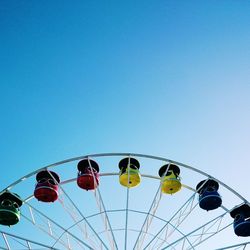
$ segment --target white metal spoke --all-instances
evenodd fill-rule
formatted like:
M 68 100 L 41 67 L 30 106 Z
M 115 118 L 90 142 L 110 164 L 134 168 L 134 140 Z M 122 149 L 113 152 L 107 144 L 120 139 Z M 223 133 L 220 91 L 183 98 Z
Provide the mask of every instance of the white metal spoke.
M 201 235 L 201 237 L 196 239 L 195 242 L 192 243 L 197 243 L 193 246 L 195 247 L 199 245 L 206 240 L 210 238 L 214 235 L 222 231 L 233 224 L 234 223 L 230 223 L 223 227 L 218 226 L 217 228 L 218 229 L 212 232 L 209 232 L 209 230 L 210 228 L 203 232 Z M 205 237 L 201 238 L 203 237 L 202 236 L 207 236 Z
M 126 200 L 126 208 L 125 223 L 125 234 L 124 239 L 125 237 L 124 242 L 124 249 L 127 250 L 127 236 L 128 220 L 128 216 L 129 200 L 129 189 L 130 191 L 129 187 L 130 173 L 130 171 L 128 171 L 128 178 L 127 185 Z M 127 168 L 130 170 L 130 154 L 129 156 Z
M 152 221 L 153 217 L 152 215 L 150 214 L 155 215 L 156 212 L 162 196 L 161 189 L 161 185 L 162 187 L 161 183 L 158 188 L 151 204 L 149 210 L 141 228 L 140 232 L 137 238 L 133 248 L 135 250 L 136 248 L 139 249 L 143 243 L 146 234 L 142 232 L 146 232 L 148 231 Z
M 108 232 L 108 241 L 109 239 L 111 249 L 118 249 L 118 246 L 115 238 L 114 235 L 111 224 L 110 223 L 108 216 L 106 212 L 106 211 L 101 194 L 98 188 L 94 191 L 94 195 L 96 199 L 97 205 L 99 209 L 101 216 L 103 220 L 104 226 L 106 229 L 107 234 Z M 111 232 L 111 237 L 110 235 Z
M 128 212 L 132 213 L 141 214 L 147 216 L 148 214 L 147 212 L 140 211 L 136 210 L 128 209 Z M 126 212 L 126 209 L 119 209 L 115 210 L 111 210 L 105 212 L 109 213 Z M 167 224 L 174 228 L 174 230 L 178 231 L 178 233 L 184 237 L 186 237 L 184 233 L 183 233 L 177 228 L 169 222 L 169 223 Z M 150 216 L 155 217 L 153 218 L 164 222 L 167 223 L 168 221 L 165 220 L 165 219 L 155 216 L 157 215 L 149 214 Z M 127 231 L 141 232 L 141 230 L 137 229 L 127 229 Z M 118 228 L 112 230 L 116 231 L 124 231 L 126 230 L 125 226 L 124 228 L 116 229 Z M 167 240 L 164 238 L 160 238 L 157 236 L 162 242 L 167 243 Z M 144 233 L 153 237 L 155 237 L 155 235 L 145 231 Z M 88 218 L 94 217 L 99 215 L 99 213 L 91 215 Z M 189 240 L 187 238 L 186 240 L 190 246 L 192 246 Z M 99 234 L 101 234 L 105 232 L 104 230 L 103 232 L 99 232 Z M 172 249 L 175 249 L 173 246 Z
M 23 206 L 21 210 L 21 218 L 17 226 L 6 227 L 6 232 L 1 232 L 0 243 L 0 249 L 8 250 L 23 249 L 53 249 L 57 248 L 71 250 L 75 249 L 84 250 L 88 249 L 95 250 L 116 250 L 120 249 L 147 250 L 161 250 L 165 249 L 176 250 L 191 250 L 207 248 L 207 245 L 212 245 L 211 250 L 246 250 L 250 246 L 250 242 L 242 243 L 242 238 L 235 235 L 233 224 L 234 219 L 228 216 L 233 207 L 238 207 L 241 203 L 250 205 L 248 201 L 232 188 L 210 175 L 198 169 L 182 163 L 165 158 L 149 155 L 129 153 L 106 153 L 102 154 L 94 154 L 76 157 L 54 163 L 36 170 L 15 181 L 0 192 L 0 195 L 7 190 L 22 196 Z M 34 176 L 43 170 L 50 172 L 54 168 L 61 180 L 59 184 L 51 174 L 59 189 L 59 197 L 57 202 L 49 204 L 39 203 L 34 199 L 34 195 L 29 190 L 28 185 L 32 185 Z M 183 190 L 168 201 L 161 192 L 161 178 L 156 174 L 162 161 L 168 164 L 175 164 L 180 167 L 185 184 L 182 183 Z M 114 163 L 119 157 L 128 157 L 129 161 L 127 176 L 130 181 L 130 157 L 138 157 L 145 173 L 141 172 L 142 182 L 138 189 L 132 191 L 128 182 L 125 190 L 115 179 L 119 173 L 113 169 Z M 218 210 L 205 213 L 199 207 L 199 201 L 194 199 L 197 195 L 196 186 L 203 179 L 212 179 L 220 184 L 219 192 L 223 198 L 223 204 Z M 74 190 L 74 184 L 77 180 L 76 176 L 71 174 L 69 163 L 88 158 L 96 188 L 88 193 L 80 193 L 80 190 Z M 105 166 L 100 174 L 100 178 L 107 179 L 101 181 L 100 187 L 96 184 L 90 158 L 96 160 L 100 165 Z M 229 235 L 228 246 L 218 247 L 220 243 L 212 240 L 225 234 Z M 34 239 L 32 234 L 30 240 L 24 237 L 29 231 L 19 229 L 26 226 L 34 229 Z M 141 190 L 147 190 L 149 195 L 142 199 Z M 106 201 L 106 191 L 110 193 L 111 200 Z M 103 184 L 108 178 L 107 187 Z M 111 164 L 106 164 L 109 159 Z M 91 192 L 95 196 L 89 196 Z M 83 197 L 82 201 L 77 197 Z M 225 212 L 220 214 L 221 209 Z M 42 237 L 40 241 L 39 233 Z
M 86 222 L 83 218 L 79 218 L 77 211 L 75 211 L 75 208 L 71 203 L 67 204 L 64 201 L 63 197 L 59 199 L 59 201 L 64 209 L 66 213 L 68 213 L 73 221 L 74 221 L 74 224 L 69 228 L 66 230 L 68 231 L 76 225 L 82 234 L 84 239 L 87 240 L 93 249 L 96 249 L 98 245 L 99 240 L 94 237 L 92 237 L 96 239 L 96 241 L 93 240 L 88 237 L 89 233 L 90 235 L 89 231 L 88 226 Z M 58 238 L 58 241 L 66 232 L 65 230 Z M 53 244 L 55 245 L 57 242 L 57 241 Z M 82 223 L 79 223 L 80 222 Z
M 164 234 L 165 235 L 164 237 L 166 240 L 187 217 L 193 210 L 194 208 L 197 204 L 194 205 L 194 201 L 195 195 L 194 193 L 181 207 L 181 208 L 174 213 L 174 214 L 167 222 L 157 233 L 153 239 L 144 247 L 144 250 L 147 249 L 148 246 L 153 243 L 157 236 L 161 234 Z M 168 224 L 173 221 L 176 221 L 175 224 L 172 223 L 174 226 L 172 230 L 169 230 L 168 225 Z M 165 230 L 165 234 L 164 233 L 164 229 Z M 157 244 L 157 240 L 155 243 Z
M 8 250 L 10 249 L 10 246 L 5 233 L 2 233 L 3 238 L 5 242 L 6 246 Z
M 92 174 L 94 181 L 94 186 L 97 187 L 94 191 L 95 196 L 97 204 L 98 207 L 101 214 L 101 215 L 105 214 L 102 217 L 104 222 L 104 228 L 105 226 L 107 230 L 107 233 L 111 232 L 111 238 L 109 234 L 108 233 L 108 238 L 110 243 L 111 249 L 118 249 L 118 246 L 114 235 L 110 221 L 108 215 L 107 215 L 105 206 L 102 198 L 101 193 L 99 189 L 99 187 L 96 182 L 96 180 L 94 176 L 93 169 L 90 161 L 88 157 L 88 162 L 91 168 Z M 103 211 L 104 213 L 102 213 Z
M 206 234 L 210 236 L 204 237 L 207 239 L 212 235 L 219 232 L 223 230 L 232 224 L 233 223 L 225 225 L 227 226 L 222 227 L 221 224 L 222 219 L 224 218 L 227 213 L 226 211 L 225 213 L 213 219 L 199 227 L 195 229 L 191 232 L 185 235 L 185 237 L 182 237 L 178 239 L 162 249 L 162 250 L 167 249 L 171 246 L 178 244 L 187 237 L 194 239 L 191 241 L 194 246 L 194 247 L 198 245 L 206 239 L 203 238 Z
M 45 225 L 39 225 L 36 223 L 34 224 L 35 226 L 43 231 L 48 235 L 56 240 L 58 238 L 51 234 L 51 228 L 50 230 L 47 222 L 49 221 L 51 226 L 53 223 L 55 226 L 64 232 L 68 232 L 68 234 L 72 236 L 75 240 L 80 242 L 82 244 L 89 249 L 92 249 L 89 245 L 84 242 L 73 234 L 71 233 L 65 228 L 61 225 L 50 218 L 42 212 L 38 210 L 38 209 L 26 202 L 27 205 L 33 210 L 32 215 L 33 213 L 33 218 L 34 220 L 34 211 L 41 217 L 45 219 L 47 221 L 43 224 Z M 23 214 L 21 215 L 33 224 L 33 219 L 32 221 L 29 217 Z M 61 241 L 59 242 L 63 243 L 65 247 L 65 245 L 66 244 Z M 46 226 L 47 230 L 45 228 Z M 55 234 L 55 231 L 54 232 Z
M 33 225 L 44 233 L 57 242 L 58 242 L 63 246 L 68 249 L 69 249 L 69 248 L 66 242 L 65 242 L 59 237 L 58 236 L 56 233 L 52 234 L 50 233 L 48 229 L 46 229 L 46 224 L 45 222 L 43 226 L 41 223 L 37 223 L 33 224 Z M 23 214 L 22 213 L 22 217 L 28 221 L 32 223 L 32 222 L 28 217 Z
M 79 214 L 81 217 L 92 231 L 93 231 L 96 236 L 102 244 L 106 250 L 108 250 L 108 248 L 101 238 L 100 237 L 96 231 L 93 227 L 88 221 L 85 216 L 84 216 L 82 212 L 71 198 L 70 195 L 68 195 L 64 188 L 61 186 L 53 176 L 52 174 L 51 176 L 58 185 L 64 194 L 76 210 Z
M 242 243 L 241 244 L 233 245 L 221 248 L 215 249 L 216 250 L 224 250 L 229 249 L 234 250 L 238 250 L 242 249 L 240 250 L 245 250 L 248 244 L 249 245 L 250 245 L 250 241 Z
M 8 242 L 7 240 L 7 236 L 11 238 L 12 238 L 18 242 L 23 246 L 25 246 L 25 243 L 27 243 L 29 247 L 30 244 L 31 243 L 37 246 L 44 247 L 42 248 L 54 250 L 59 250 L 59 249 L 52 247 L 49 246 L 45 244 L 29 239 L 24 238 L 16 235 L 1 231 L 0 231 L 2 235 L 6 241 L 7 242 Z M 11 250 L 11 248 L 9 244 L 9 243 L 6 244 L 7 248 L 3 248 L 1 249 L 6 249 Z M 29 249 L 31 248 L 27 248 Z
M 164 226 L 160 229 L 156 235 L 157 237 L 159 234 L 163 234 L 165 235 L 165 239 L 168 239 L 187 217 L 188 217 L 198 204 L 194 202 L 195 197 L 196 193 L 194 193 L 181 207 L 181 208 L 174 213 L 174 214 Z M 168 227 L 169 222 L 173 222 L 172 223 L 174 226 L 170 231 Z M 154 241 L 156 237 L 154 237 L 147 245 L 144 249 L 145 249 Z M 198 188 L 200 189 L 204 186 L 207 181 L 206 181 Z M 157 248 L 159 248 L 164 244 L 162 243 L 158 245 Z M 157 244 L 157 240 L 154 244 L 154 246 Z M 183 247 L 181 248 L 184 248 L 184 244 L 183 242 Z M 164 232 L 165 229 L 165 234 Z M 185 243 L 185 238 L 184 241 Z

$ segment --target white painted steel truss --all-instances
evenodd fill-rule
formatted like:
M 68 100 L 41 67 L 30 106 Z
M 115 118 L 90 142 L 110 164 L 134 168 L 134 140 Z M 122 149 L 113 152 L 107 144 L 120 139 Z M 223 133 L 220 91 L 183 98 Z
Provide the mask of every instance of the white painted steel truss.
M 0 249 L 12 249 L 16 250 L 18 245 L 24 249 L 34 249 L 39 246 L 39 249 L 97 249 L 116 250 L 120 249 L 147 250 L 167 249 L 176 250 L 191 250 L 196 249 L 211 238 L 232 226 L 233 220 L 228 222 L 229 213 L 233 206 L 229 208 L 222 206 L 219 214 L 196 226 L 192 226 L 188 232 L 180 227 L 192 216 L 197 212 L 198 208 L 197 194 L 193 186 L 186 185 L 182 183 L 182 186 L 191 193 L 166 219 L 157 214 L 162 201 L 165 198 L 161 191 L 161 185 L 160 177 L 150 174 L 144 174 L 142 169 L 142 178 L 158 181 L 158 186 L 155 192 L 151 197 L 146 197 L 152 200 L 148 205 L 141 210 L 133 209 L 131 202 L 132 190 L 129 188 L 124 189 L 125 201 L 122 207 L 114 209 L 106 208 L 111 204 L 103 196 L 103 190 L 98 187 L 91 192 L 96 204 L 96 213 L 86 213 L 77 203 L 75 199 L 67 188 L 67 185 L 75 182 L 77 178 L 68 178 L 58 183 L 60 196 L 57 202 L 60 207 L 68 217 L 69 225 L 54 218 L 49 212 L 39 208 L 34 203 L 33 194 L 23 198 L 24 205 L 26 209 L 21 209 L 21 217 L 28 225 L 37 229 L 51 241 L 49 245 L 34 239 L 21 236 L 15 232 L 15 225 L 8 232 L 1 230 L 2 239 L 0 242 Z M 127 153 L 107 153 L 82 156 L 73 158 L 52 164 L 39 169 L 21 178 L 5 188 L 2 192 L 7 190 L 11 191 L 35 175 L 42 170 L 50 170 L 59 166 L 83 159 L 92 159 L 114 157 L 134 157 L 158 161 L 175 164 L 191 172 L 197 173 L 205 178 L 214 179 L 229 192 L 243 203 L 249 204 L 247 200 L 231 188 L 219 180 L 200 170 L 184 164 L 175 161 L 160 157 L 139 154 Z M 231 244 L 215 250 L 234 249 L 247 249 L 250 245 L 250 241 L 237 244 Z M 123 226 L 113 224 L 111 218 L 116 215 L 120 215 L 125 219 Z M 118 177 L 119 171 L 111 172 L 100 172 L 101 178 L 113 178 Z M 138 217 L 143 216 L 141 224 L 131 228 L 131 221 L 134 215 Z M 102 226 L 101 228 L 92 222 L 100 218 Z M 135 236 L 132 244 L 129 237 L 132 232 Z

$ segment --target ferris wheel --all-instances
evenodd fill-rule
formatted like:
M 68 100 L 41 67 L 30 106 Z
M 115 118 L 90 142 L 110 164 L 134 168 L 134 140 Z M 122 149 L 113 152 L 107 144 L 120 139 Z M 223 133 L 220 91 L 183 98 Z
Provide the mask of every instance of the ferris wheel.
M 131 153 L 104 153 L 76 157 L 58 162 L 38 169 L 17 180 L 0 192 L 0 249 L 12 249 L 16 250 L 29 249 L 82 250 L 80 249 L 113 250 L 123 249 L 128 250 L 197 250 L 250 249 L 250 203 L 243 197 L 229 186 L 212 176 L 198 169 L 176 161 L 161 157 Z

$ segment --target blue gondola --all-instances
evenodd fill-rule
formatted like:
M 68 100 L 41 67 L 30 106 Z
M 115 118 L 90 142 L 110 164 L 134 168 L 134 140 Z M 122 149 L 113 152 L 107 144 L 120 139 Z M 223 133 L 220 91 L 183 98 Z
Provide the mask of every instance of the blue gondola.
M 233 222 L 234 231 L 237 236 L 246 237 L 250 236 L 250 207 L 248 204 L 244 204 L 242 205 L 237 207 L 233 209 L 230 213 L 231 217 L 234 218 L 234 224 Z
M 199 195 L 199 204 L 200 208 L 201 208 L 208 211 L 216 209 L 221 206 L 222 202 L 222 201 L 221 197 L 218 192 L 219 186 L 218 182 L 214 181 L 216 180 L 207 179 L 202 181 L 196 186 L 196 190 Z

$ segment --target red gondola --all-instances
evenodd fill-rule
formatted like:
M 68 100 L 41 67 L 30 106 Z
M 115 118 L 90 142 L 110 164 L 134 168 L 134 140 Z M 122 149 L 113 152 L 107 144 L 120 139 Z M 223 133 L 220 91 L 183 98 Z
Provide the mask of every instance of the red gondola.
M 57 200 L 58 196 L 58 184 L 60 183 L 60 179 L 58 175 L 54 172 L 45 170 L 44 171 L 40 171 L 36 176 L 37 183 L 35 189 L 34 194 L 35 198 L 39 201 L 46 202 L 53 202 Z
M 94 190 L 99 184 L 99 167 L 97 163 L 93 160 L 89 159 L 83 159 L 77 164 L 78 172 L 77 183 L 79 187 L 88 191 L 89 190 Z

